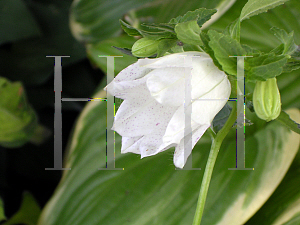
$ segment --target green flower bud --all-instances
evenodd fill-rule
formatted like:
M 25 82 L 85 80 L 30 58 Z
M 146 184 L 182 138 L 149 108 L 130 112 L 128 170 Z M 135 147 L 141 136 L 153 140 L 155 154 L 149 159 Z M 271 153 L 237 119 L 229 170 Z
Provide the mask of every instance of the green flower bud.
M 158 47 L 158 45 L 159 41 L 153 40 L 146 38 L 142 38 L 137 41 L 136 41 L 132 47 L 132 54 L 137 57 L 148 57 L 153 55 L 157 53 Z
M 281 111 L 281 100 L 279 90 L 277 84 L 276 78 L 272 78 L 265 81 L 257 81 L 256 84 L 253 95 L 253 105 L 256 113 L 258 117 L 264 120 L 269 121 L 276 119 L 279 115 Z

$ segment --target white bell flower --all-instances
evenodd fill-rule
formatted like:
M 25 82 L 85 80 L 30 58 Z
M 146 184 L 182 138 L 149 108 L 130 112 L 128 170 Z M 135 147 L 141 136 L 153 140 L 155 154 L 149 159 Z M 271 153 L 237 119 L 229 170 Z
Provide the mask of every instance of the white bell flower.
M 230 83 L 226 74 L 215 66 L 210 56 L 205 53 L 197 52 L 185 52 L 168 55 L 160 58 L 152 59 L 140 59 L 135 63 L 122 70 L 116 77 L 105 89 L 111 94 L 124 100 L 120 106 L 116 114 L 113 129 L 122 136 L 122 145 L 121 152 L 124 153 L 130 152 L 140 154 L 141 158 L 153 155 L 175 146 L 174 161 L 174 165 L 179 168 L 183 168 L 187 158 L 183 155 L 190 155 L 191 151 L 184 151 L 185 123 L 185 114 L 184 110 L 185 94 L 185 75 L 186 67 L 191 68 L 191 98 L 192 110 L 191 121 L 192 141 L 192 148 L 196 144 L 201 137 L 210 126 L 214 117 L 223 107 L 226 103 L 230 95 L 231 89 Z M 187 58 L 190 60 L 183 60 Z

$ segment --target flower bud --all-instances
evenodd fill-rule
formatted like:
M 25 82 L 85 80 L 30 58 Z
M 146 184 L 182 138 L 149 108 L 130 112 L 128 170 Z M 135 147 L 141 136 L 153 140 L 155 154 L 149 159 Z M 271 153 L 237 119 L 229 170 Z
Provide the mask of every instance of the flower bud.
M 256 84 L 253 95 L 253 103 L 255 111 L 258 117 L 264 120 L 269 121 L 276 119 L 279 115 L 281 111 L 281 100 L 279 90 L 277 84 L 276 78 L 272 78 L 265 81 L 257 81 Z
M 157 50 L 159 41 L 153 40 L 146 38 L 142 38 L 137 41 L 136 41 L 132 47 L 132 54 L 137 57 L 148 57 L 153 55 L 157 53 Z

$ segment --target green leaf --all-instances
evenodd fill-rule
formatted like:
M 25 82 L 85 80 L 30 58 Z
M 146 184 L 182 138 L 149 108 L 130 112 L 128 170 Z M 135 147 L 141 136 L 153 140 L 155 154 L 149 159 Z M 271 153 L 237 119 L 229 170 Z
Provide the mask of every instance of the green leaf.
M 248 45 L 242 44 L 243 49 L 245 50 L 247 55 L 250 56 L 258 56 L 262 54 L 262 52 Z
M 266 224 L 279 224 L 298 225 L 300 209 L 300 194 L 299 190 L 300 182 L 300 169 L 299 171 L 300 163 L 300 152 L 299 150 L 293 162 L 284 178 L 278 187 L 272 195 L 259 211 L 244 225 L 253 225 L 260 224 L 262 220 Z M 290 117 L 295 121 L 300 122 L 298 115 L 299 115 L 299 109 L 291 109 L 287 111 Z M 299 135 L 295 133 L 290 131 L 290 132 L 299 137 Z M 290 143 L 290 146 L 293 146 L 293 143 Z
M 216 133 L 221 130 L 221 129 L 225 124 L 228 119 L 230 114 L 232 110 L 232 108 L 227 102 L 226 104 L 219 112 L 215 117 L 212 122 L 213 128 Z M 245 121 L 238 121 L 237 119 L 234 125 L 235 126 L 241 127 L 248 126 L 252 125 L 251 121 L 246 118 L 245 117 Z
M 201 46 L 206 53 L 210 55 L 210 56 L 213 60 L 214 64 L 221 70 L 222 70 L 222 66 L 221 65 L 216 58 L 214 54 L 214 52 L 212 48 L 211 48 L 209 44 L 210 40 L 208 34 L 204 32 L 201 32 L 200 35 L 201 39 L 203 43 L 203 46 Z
M 135 57 L 132 55 L 131 49 L 127 48 L 122 48 L 114 46 L 111 46 L 118 50 L 122 53 L 126 54 L 127 55 Z
M 291 55 L 298 49 L 298 46 L 295 44 L 294 39 L 294 33 L 293 31 L 288 34 L 285 30 L 277 28 L 278 27 L 274 27 L 270 29 L 272 30 L 272 31 L 275 35 L 284 45 L 284 49 L 282 53 L 282 54 Z
M 132 45 L 137 40 L 127 35 L 125 35 L 118 37 L 109 39 L 96 44 L 89 44 L 85 47 L 87 47 L 87 53 L 89 58 L 92 62 L 94 64 L 106 73 L 107 71 L 107 63 L 106 58 L 102 57 L 98 57 L 100 56 L 108 55 L 123 56 L 122 58 L 117 57 L 116 59 L 115 57 L 115 71 L 116 75 L 118 73 L 126 67 L 138 60 L 134 57 L 130 56 L 127 54 L 121 54 L 119 50 L 115 48 L 111 47 L 113 46 L 117 46 L 123 48 L 131 49 Z
M 259 56 L 253 57 L 252 58 L 248 57 L 246 60 L 245 67 L 245 71 L 246 81 L 249 82 L 254 82 L 257 80 L 266 81 L 264 80 L 278 76 L 283 72 L 283 68 L 287 61 L 287 60 L 286 56 L 282 55 L 277 55 L 270 53 L 272 54 L 263 54 Z
M 283 4 L 288 0 L 263 0 L 265 1 L 257 0 L 248 0 L 248 1 L 243 8 L 241 12 L 240 19 L 242 21 L 251 17 L 267 11 L 268 10 L 274 8 L 279 5 Z
M 156 31 L 152 32 L 139 29 L 133 27 L 121 20 L 120 21 L 121 25 L 124 31 L 130 36 L 141 36 L 145 37 L 149 39 L 158 40 L 164 38 L 175 38 L 176 36 L 172 30 L 172 32 L 168 31 Z
M 280 92 L 281 96 L 282 108 L 284 110 L 293 107 L 300 108 L 300 94 L 299 87 L 300 83 L 299 74 L 299 70 L 296 70 L 289 73 L 287 73 L 283 74 L 277 77 L 277 82 Z
M 265 52 L 268 52 L 279 45 L 278 40 L 270 30 L 273 26 L 286 30 L 289 34 L 289 32 L 294 31 L 295 41 L 299 40 L 300 36 L 299 22 L 297 19 L 300 15 L 300 5 L 298 0 L 289 0 L 284 4 L 272 9 L 267 13 L 263 13 L 256 16 L 252 17 L 248 20 L 244 20 L 242 24 L 241 37 L 241 43 L 243 43 Z M 218 20 L 213 24 L 211 26 L 212 29 L 216 29 L 220 32 L 232 22 L 236 20 L 240 15 L 241 10 L 247 1 L 245 0 L 239 0 Z
M 221 0 L 201 1 L 194 0 L 186 2 L 179 0 L 168 1 L 138 0 L 131 0 L 125 1 L 113 0 L 105 2 L 101 0 L 78 0 L 73 3 L 70 12 L 70 24 L 72 32 L 78 41 L 92 43 L 96 43 L 112 37 L 117 37 L 120 33 L 120 27 L 117 21 L 122 17 L 131 18 L 130 25 L 144 23 L 150 24 L 157 23 L 165 23 L 171 19 L 179 15 L 182 15 L 188 11 L 192 11 L 201 7 L 210 8 L 217 8 L 222 12 L 215 20 L 227 10 L 235 0 L 229 0 L 225 1 Z
M 151 24 L 147 24 L 143 23 L 145 24 L 141 24 L 142 26 L 147 27 L 151 29 L 156 29 L 164 31 L 173 32 L 174 34 L 174 25 L 172 24 L 165 23 L 153 24 L 155 23 Z
M 296 18 L 300 18 L 300 2 L 297 0 L 291 0 L 282 5 L 270 10 L 269 13 L 260 14 L 248 20 L 243 21 L 241 33 L 241 42 L 255 49 L 259 49 L 261 51 L 268 52 L 275 48 L 280 44 L 278 40 L 270 30 L 274 26 L 284 29 L 288 32 L 294 31 L 294 36 L 297 45 L 297 40 L 300 40 L 300 21 Z M 280 89 L 282 104 L 282 108 L 285 109 L 292 107 L 300 108 L 300 94 L 299 87 L 300 83 L 299 74 L 299 70 L 294 70 L 290 73 L 287 73 L 277 76 L 277 82 Z M 210 27 L 222 32 L 226 26 L 238 18 L 241 10 L 246 2 L 246 0 L 239 0 L 218 20 Z M 253 92 L 254 87 L 252 83 L 247 83 L 246 88 L 248 88 L 249 92 Z M 263 23 L 262 21 L 268 21 Z
M 224 31 L 223 33 L 226 35 L 232 36 L 231 37 L 239 42 L 240 42 L 240 22 L 239 18 L 233 22 L 229 25 L 227 27 Z
M 175 26 L 175 31 L 177 35 L 177 38 L 184 43 L 194 45 L 202 45 L 203 43 L 200 38 L 200 33 L 201 31 L 199 26 L 198 25 L 196 20 L 192 20 L 194 21 L 191 21 L 179 23 Z
M 245 175 L 247 172 L 238 171 L 232 178 L 227 178 L 225 170 L 223 177 L 218 173 L 214 172 L 213 176 L 220 176 L 217 180 L 219 182 L 212 181 L 210 185 L 210 196 L 217 195 L 214 197 L 214 204 L 206 204 L 206 216 L 209 215 L 217 217 L 215 220 L 206 220 L 204 215 L 203 224 L 245 224 L 243 216 L 250 218 L 255 212 L 252 207 L 257 207 L 262 201 L 266 201 L 270 195 L 269 188 L 273 187 L 275 189 L 280 182 L 270 178 L 267 171 L 279 175 L 283 177 L 289 167 L 279 168 L 277 166 L 277 162 L 287 162 L 288 158 L 281 158 L 273 159 L 273 162 L 263 162 L 270 156 L 275 152 L 284 157 L 287 155 L 281 155 L 282 153 L 289 154 L 289 149 L 293 148 L 293 156 L 290 162 L 292 161 L 296 153 L 299 143 L 299 137 L 296 133 L 287 132 L 292 136 L 289 136 L 290 140 L 284 143 L 284 147 L 280 146 L 280 142 L 275 142 L 276 138 L 284 139 L 285 133 L 278 133 L 278 123 L 270 123 L 267 127 L 255 133 L 254 138 L 250 138 L 246 127 L 246 148 L 245 167 L 249 168 L 254 167 L 254 171 L 248 171 L 249 175 Z M 226 163 L 227 159 L 223 156 L 219 156 L 218 159 L 220 163 L 215 168 L 215 172 L 220 167 L 224 169 L 227 167 L 221 165 Z M 234 203 L 229 203 L 230 199 L 229 193 L 234 190 L 237 194 L 237 197 Z M 265 155 L 262 153 L 263 149 L 267 149 L 270 148 L 274 149 Z M 255 178 L 256 174 L 260 170 L 265 171 L 265 174 Z M 218 211 L 222 209 L 217 209 L 216 206 L 220 207 L 226 212 L 219 216 Z M 235 143 L 230 143 L 233 144 L 223 151 L 226 151 L 236 147 Z M 250 178 L 254 180 L 246 184 L 243 181 Z M 220 204 L 220 198 L 225 200 L 226 204 Z M 263 192 L 265 200 L 259 199 L 259 195 L 261 197 Z M 244 188 L 246 189 L 242 195 L 239 190 Z M 256 157 L 255 164 L 250 163 Z M 266 192 L 269 192 L 268 197 L 265 196 Z M 299 112 L 296 114 L 299 119 Z M 226 197 L 219 197 L 224 194 Z M 233 182 L 235 178 L 237 182 Z M 211 188 L 212 184 L 215 188 Z M 221 215 L 222 219 L 218 219 Z M 269 225 L 273 223 L 265 223 Z M 269 179 L 269 182 L 264 179 Z M 255 121 L 254 124 L 258 124 Z M 236 155 L 232 155 L 233 158 Z M 262 167 L 266 167 L 263 170 Z
M 280 45 L 270 51 L 270 53 L 274 53 L 276 55 L 281 55 L 283 53 L 284 49 L 284 44 L 280 44 Z
M 12 225 L 19 224 L 32 225 L 36 225 L 41 212 L 41 210 L 39 206 L 34 198 L 30 193 L 26 192 L 24 192 L 23 195 L 23 200 L 20 208 L 17 213 L 13 215 L 10 219 L 3 224 L 4 225 Z
M 288 221 L 283 224 L 284 225 L 296 225 L 300 223 L 300 212 L 297 213 Z
M 288 55 L 287 63 L 286 64 L 283 68 L 284 73 L 285 72 L 290 72 L 294 70 L 296 70 L 300 68 L 300 56 L 298 46 L 295 44 L 294 39 L 294 33 L 293 31 L 288 34 L 285 30 L 274 27 L 271 29 L 277 38 L 283 43 L 273 50 L 271 51 L 277 54 L 283 54 Z
M 1 44 L 8 42 L 13 42 L 18 40 L 41 35 L 41 32 L 38 25 L 30 11 L 27 8 L 23 0 L 2 0 L 0 3 L 0 28 L 1 32 L 0 43 Z
M 211 18 L 211 16 L 217 12 L 217 10 L 213 9 L 209 9 L 201 8 L 194 11 L 190 11 L 183 15 L 184 16 L 179 16 L 170 20 L 169 24 L 175 24 L 192 21 L 196 20 L 199 27 L 202 27 L 203 24 Z
M 66 160 L 66 166 L 73 169 L 65 172 L 60 184 L 57 188 L 54 195 L 44 208 L 38 223 L 39 225 L 50 224 L 78 225 L 85 224 L 93 225 L 100 224 L 114 225 L 125 224 L 137 225 L 144 224 L 184 225 L 192 223 L 198 194 L 203 171 L 181 170 L 174 170 L 172 163 L 173 149 L 157 155 L 141 159 L 137 154 L 120 154 L 120 137 L 116 136 L 115 166 L 125 170 L 117 171 L 103 171 L 97 169 L 105 167 L 106 161 L 106 103 L 102 102 L 89 102 L 78 120 Z M 235 130 L 233 130 L 223 144 L 218 157 L 210 186 L 203 219 L 203 225 L 219 224 L 244 224 L 264 203 L 277 187 L 291 163 L 299 147 L 299 137 L 276 122 L 273 122 L 254 135 L 247 133 L 246 138 L 246 167 L 255 167 L 255 171 L 233 171 L 227 169 L 235 167 L 236 151 Z M 193 167 L 204 168 L 208 155 L 211 142 L 208 135 L 204 135 L 193 150 Z M 105 98 L 105 91 L 97 93 L 96 98 Z M 219 204 L 223 201 L 227 204 Z
M 245 95 L 245 103 L 247 107 L 250 111 L 250 112 L 254 113 L 255 112 L 253 104 L 253 93 L 249 93 Z
M 217 133 L 225 124 L 232 110 L 232 108 L 227 102 L 226 104 L 219 112 L 214 118 L 212 123 L 214 131 Z
M 300 67 L 300 61 L 299 59 L 289 58 L 291 59 L 287 59 L 287 63 L 285 64 L 283 68 L 283 72 L 287 72 L 288 73 L 294 70 L 298 70 Z
M 68 17 L 71 1 L 52 0 L 50 1 L 27 1 L 27 6 L 39 19 L 38 21 L 43 33 L 40 37 L 27 38 L 13 43 L 9 48 L 1 48 L 0 51 L 0 76 L 9 77 L 8 79 L 21 81 L 25 85 L 39 85 L 53 78 L 54 58 L 46 58 L 46 56 L 53 55 L 59 56 L 64 55 L 70 56 L 71 57 L 62 59 L 63 67 L 79 61 L 86 57 L 86 53 L 83 45 L 74 39 L 69 29 L 69 17 Z
M 74 1 L 71 7 L 70 12 L 70 26 L 73 34 L 77 40 L 91 43 L 95 43 L 106 40 L 111 37 L 115 37 L 119 33 L 120 27 L 118 22 L 121 17 L 127 12 L 146 3 L 152 2 L 154 0 L 132 0 L 124 1 L 114 0 L 110 1 L 96 0 L 81 0 L 79 1 Z
M 0 222 L 7 219 L 6 218 L 4 211 L 4 205 L 2 200 L 0 197 Z
M 35 113 L 27 101 L 25 92 L 23 87 L 21 83 L 17 82 L 13 83 L 4 78 L 0 78 L 0 129 L 0 145 L 11 148 L 20 146 L 24 144 L 29 141 L 37 127 L 37 117 Z
M 200 8 L 213 9 L 219 10 L 204 24 L 202 28 L 206 28 L 211 24 L 218 20 L 233 4 L 237 0 L 219 0 L 201 1 L 193 0 L 186 2 L 179 0 L 175 0 L 171 1 L 162 1 L 150 3 L 143 6 L 145 7 L 138 8 L 129 13 L 129 17 L 131 14 L 134 22 L 139 20 L 145 22 L 154 23 L 152 22 L 159 23 L 164 23 L 171 20 L 179 15 L 183 15 L 189 11 L 193 11 Z
M 241 56 L 246 55 L 246 52 L 242 47 L 239 42 L 234 39 L 228 35 L 225 35 L 213 30 L 209 30 L 208 34 L 210 39 L 209 45 L 213 51 L 215 56 L 218 61 L 222 66 L 223 70 L 229 74 L 233 75 L 237 75 L 237 61 L 236 57 L 229 57 L 232 56 Z
M 282 111 L 277 119 L 277 120 L 290 129 L 295 132 L 299 134 L 300 134 L 300 124 L 299 124 L 292 120 L 288 114 L 286 112 Z
M 162 57 L 164 54 L 175 46 L 176 46 L 177 42 L 177 40 L 175 39 L 162 39 L 159 41 L 158 48 L 157 57 Z
M 130 36 L 140 36 L 143 34 L 139 31 L 140 30 L 131 26 L 127 23 L 120 19 L 120 21 L 119 19 L 122 29 Z

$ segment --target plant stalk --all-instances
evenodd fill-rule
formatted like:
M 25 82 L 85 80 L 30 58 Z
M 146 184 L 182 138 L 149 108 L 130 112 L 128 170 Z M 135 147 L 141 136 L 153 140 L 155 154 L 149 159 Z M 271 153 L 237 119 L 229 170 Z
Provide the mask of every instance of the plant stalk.
M 211 148 L 205 170 L 199 194 L 198 201 L 194 218 L 193 225 L 200 225 L 203 213 L 207 195 L 210 182 L 212 176 L 213 170 L 219 151 L 219 150 L 224 139 L 228 133 L 235 122 L 237 117 L 237 107 L 233 107 L 233 108 L 229 117 L 222 129 L 218 132 L 213 140 Z

